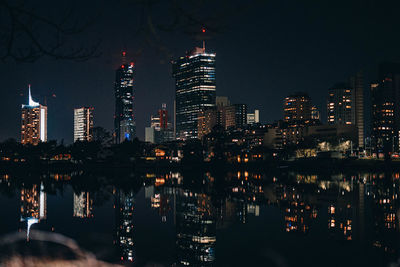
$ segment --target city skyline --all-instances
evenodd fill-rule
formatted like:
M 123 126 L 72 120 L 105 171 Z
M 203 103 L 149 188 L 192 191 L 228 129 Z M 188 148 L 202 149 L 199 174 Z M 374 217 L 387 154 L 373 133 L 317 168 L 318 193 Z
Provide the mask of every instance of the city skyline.
M 399 42 L 398 37 L 388 34 L 399 25 L 392 11 L 381 15 L 386 6 L 376 2 L 361 5 L 351 2 L 336 1 L 332 6 L 322 3 L 318 5 L 294 3 L 283 6 L 279 3 L 265 3 L 252 6 L 227 20 L 227 29 L 212 35 L 206 42 L 207 47 L 218 55 L 217 80 L 218 94 L 229 95 L 233 102 L 247 102 L 250 110 L 259 109 L 263 123 L 281 118 L 280 100 L 292 91 L 307 91 L 321 110 L 326 104 L 326 89 L 336 82 L 345 80 L 348 76 L 365 68 L 365 82 L 376 79 L 376 69 L 379 62 L 391 60 L 396 61 L 400 60 L 400 53 L 396 48 Z M 148 115 L 162 103 L 166 102 L 172 115 L 174 83 L 170 76 L 171 69 L 169 62 L 170 58 L 159 53 L 149 46 L 142 49 L 136 37 L 128 34 L 121 19 L 126 11 L 121 12 L 123 4 L 110 7 L 111 4 L 99 1 L 99 7 L 109 10 L 112 19 L 98 22 L 92 35 L 85 37 L 96 39 L 92 36 L 101 29 L 104 41 L 101 48 L 102 56 L 80 63 L 42 58 L 39 62 L 18 64 L 12 62 L 3 65 L 2 91 L 0 96 L 6 103 L 2 108 L 2 113 L 16 113 L 25 96 L 19 96 L 28 83 L 34 84 L 35 88 L 34 97 L 42 99 L 44 94 L 55 93 L 58 97 L 48 101 L 49 110 L 53 111 L 49 118 L 49 139 L 63 139 L 69 144 L 73 137 L 69 131 L 73 124 L 71 112 L 64 112 L 76 106 L 96 106 L 96 122 L 109 130 L 113 129 L 113 122 L 109 115 L 114 106 L 111 100 L 113 93 L 114 71 L 120 63 L 120 52 L 126 47 L 137 65 L 137 89 L 138 109 L 143 111 L 137 118 L 137 129 L 142 129 L 147 125 Z M 194 46 L 201 46 L 201 39 L 176 33 L 162 36 L 164 43 L 169 45 L 170 51 L 175 57 Z M 19 136 L 18 118 L 7 118 L 5 122 L 8 126 L 0 132 L 0 140 Z M 331 10 L 341 10 L 344 19 L 339 21 L 335 19 L 335 13 Z M 297 12 L 298 8 L 306 9 L 314 19 L 310 21 L 304 13 Z M 235 73 L 238 62 L 241 67 L 241 75 L 230 78 L 231 73 Z M 83 3 L 82 12 L 94 7 L 88 3 Z M 266 17 L 262 15 L 267 10 L 274 10 L 274 14 Z M 57 121 L 64 121 L 66 125 L 56 125 Z M 144 136 L 143 131 L 137 131 L 142 140 Z M 267 104 L 265 102 L 269 99 L 274 100 Z M 379 40 L 373 36 L 382 36 Z M 320 116 L 325 119 L 325 113 Z

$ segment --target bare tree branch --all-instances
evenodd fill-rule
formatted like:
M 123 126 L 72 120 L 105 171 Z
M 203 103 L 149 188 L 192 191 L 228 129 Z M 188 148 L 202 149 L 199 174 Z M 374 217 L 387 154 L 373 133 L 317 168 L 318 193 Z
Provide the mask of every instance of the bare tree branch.
M 0 34 L 6 42 L 0 42 L 0 60 L 4 62 L 10 59 L 20 62 L 32 62 L 44 56 L 46 56 L 57 59 L 81 61 L 87 60 L 100 55 L 98 51 L 100 40 L 90 46 L 82 45 L 72 45 L 69 40 L 84 32 L 90 24 L 90 21 L 84 22 L 73 19 L 73 9 L 68 10 L 58 21 L 53 20 L 46 17 L 37 12 L 32 8 L 27 7 L 24 0 L 17 2 L 5 0 L 0 0 L 0 12 L 8 15 L 8 22 L 4 17 L 1 23 Z

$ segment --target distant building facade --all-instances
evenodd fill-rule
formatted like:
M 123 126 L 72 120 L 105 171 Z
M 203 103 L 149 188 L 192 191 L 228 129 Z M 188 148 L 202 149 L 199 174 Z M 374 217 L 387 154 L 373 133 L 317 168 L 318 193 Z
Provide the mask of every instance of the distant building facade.
M 342 124 L 346 125 L 355 124 L 355 112 L 353 96 L 352 91 L 353 91 L 347 84 L 343 83 L 344 84 L 337 84 L 333 87 L 328 90 L 327 116 L 328 116 L 327 120 L 328 124 L 332 125 L 337 124 L 342 125 Z
M 136 135 L 136 126 L 134 108 L 134 75 L 135 69 L 133 61 L 127 65 L 125 58 L 126 54 L 123 51 L 123 64 L 118 68 L 116 72 L 115 89 L 115 112 L 114 119 L 115 135 L 115 139 L 116 143 L 120 143 L 126 140 L 133 140 Z
M 175 140 L 174 132 L 173 129 L 172 124 L 169 120 L 168 112 L 166 108 L 166 104 L 162 104 L 162 108 L 158 110 L 156 115 L 151 116 L 151 120 L 150 127 L 145 127 L 145 141 L 152 143 L 161 143 Z
M 364 123 L 364 99 L 363 76 L 362 72 L 358 72 L 357 74 L 351 77 L 347 83 L 336 84 L 336 85 L 328 90 L 327 117 L 327 122 L 331 125 L 335 124 L 344 125 L 355 125 L 358 130 L 358 137 L 357 141 L 360 148 L 364 146 L 364 134 L 365 130 Z
M 247 124 L 250 125 L 255 124 L 260 122 L 259 112 L 260 111 L 256 109 L 254 112 L 255 113 L 247 113 Z
M 307 93 L 297 92 L 297 93 L 290 95 L 284 99 L 284 109 L 283 107 L 284 115 L 284 121 L 291 125 L 300 125 L 307 124 L 311 121 L 312 117 L 312 106 L 311 99 Z
M 385 63 L 380 65 L 379 70 L 379 77 L 378 81 L 370 85 L 371 91 L 372 113 L 372 138 L 376 151 L 379 152 L 399 151 L 400 118 L 400 64 L 390 63 Z
M 175 100 L 175 116 L 176 138 L 183 140 L 194 138 L 198 138 L 198 116 L 200 111 L 210 108 L 215 106 L 216 98 L 215 54 L 211 53 L 206 53 L 205 48 L 195 48 L 192 52 L 183 57 L 181 57 L 173 62 L 172 66 L 176 89 Z
M 93 139 L 93 114 L 94 108 L 92 107 L 81 107 L 83 108 L 78 108 L 74 109 L 74 142 L 79 141 L 92 141 Z
M 22 112 L 21 129 L 21 144 L 31 144 L 36 145 L 40 142 L 47 142 L 47 106 L 42 105 L 32 99 L 30 86 L 29 85 L 28 105 L 22 105 L 21 114 Z
M 247 105 L 245 104 L 234 104 L 227 107 L 226 108 L 225 114 L 226 119 L 226 123 L 225 125 L 226 129 L 233 128 L 243 128 L 246 124 L 247 126 Z

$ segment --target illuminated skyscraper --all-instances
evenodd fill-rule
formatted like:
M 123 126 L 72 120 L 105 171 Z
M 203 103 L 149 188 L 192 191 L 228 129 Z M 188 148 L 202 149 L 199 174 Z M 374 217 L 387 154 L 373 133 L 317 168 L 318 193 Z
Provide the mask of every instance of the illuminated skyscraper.
M 115 139 L 116 143 L 120 143 L 126 140 L 132 140 L 136 135 L 136 125 L 134 111 L 134 63 L 126 64 L 125 61 L 126 52 L 123 52 L 123 64 L 118 68 L 116 72 L 115 89 L 115 114 L 114 118 L 115 130 Z
M 21 136 L 21 144 L 31 144 L 36 145 L 40 142 L 47 142 L 47 106 L 42 105 L 32 99 L 30 86 L 29 84 L 29 88 L 28 105 L 22 105 Z
M 92 107 L 81 107 L 83 108 L 78 108 L 74 109 L 74 143 L 78 140 L 83 141 L 92 141 L 93 137 L 93 112 L 94 108 Z
M 176 90 L 175 101 L 175 111 L 176 137 L 180 139 L 198 138 L 198 118 L 199 112 L 208 108 L 215 106 L 216 98 L 215 54 L 210 53 L 206 53 L 205 48 L 200 48 L 196 47 L 192 52 L 187 54 L 185 57 L 181 57 L 173 62 L 173 76 L 175 79 Z

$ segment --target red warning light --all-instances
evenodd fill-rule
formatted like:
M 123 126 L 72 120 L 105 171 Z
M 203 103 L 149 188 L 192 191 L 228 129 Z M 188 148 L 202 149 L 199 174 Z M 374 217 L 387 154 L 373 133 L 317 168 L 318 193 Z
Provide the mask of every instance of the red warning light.
M 206 29 L 204 28 L 202 28 L 202 33 L 205 33 L 206 31 Z
M 123 65 L 121 65 L 122 70 L 125 66 Z
M 123 56 L 126 56 L 126 52 L 124 50 L 122 53 Z

